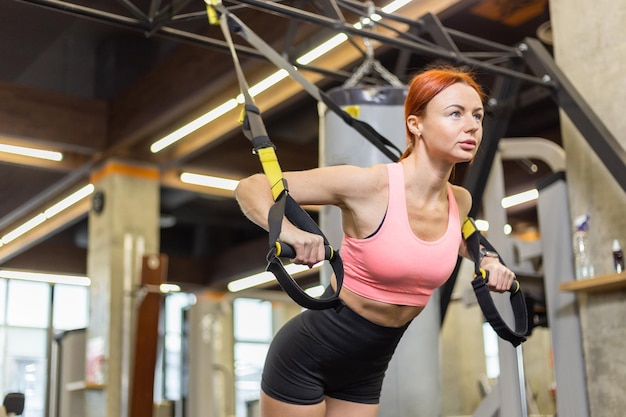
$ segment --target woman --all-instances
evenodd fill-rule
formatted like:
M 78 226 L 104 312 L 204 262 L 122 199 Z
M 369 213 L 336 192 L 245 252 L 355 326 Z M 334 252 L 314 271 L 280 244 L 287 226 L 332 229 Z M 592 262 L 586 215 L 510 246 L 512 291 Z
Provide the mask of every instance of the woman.
M 390 359 L 403 333 L 410 323 L 424 308 L 434 289 L 443 284 L 453 271 L 458 255 L 468 256 L 461 235 L 461 225 L 469 211 L 472 203 L 469 191 L 448 182 L 455 164 L 472 160 L 481 141 L 484 93 L 470 73 L 448 67 L 430 69 L 417 75 L 410 84 L 405 104 L 405 115 L 408 146 L 399 162 L 368 167 L 334 166 L 284 174 L 292 197 L 302 205 L 335 205 L 341 209 L 344 237 L 341 247 L 345 275 L 340 297 L 343 303 L 340 308 L 318 311 L 307 310 L 287 323 L 274 338 L 264 367 L 261 398 L 261 416 L 269 417 L 376 417 L 382 381 Z M 236 190 L 236 196 L 245 216 L 267 230 L 267 213 L 273 203 L 266 177 L 257 174 L 241 181 Z M 323 238 L 298 229 L 285 220 L 279 240 L 292 245 L 296 251 L 294 262 L 311 266 L 324 259 Z M 483 268 L 490 272 L 490 288 L 501 293 L 511 286 L 515 275 L 494 258 L 485 258 L 480 261 Z

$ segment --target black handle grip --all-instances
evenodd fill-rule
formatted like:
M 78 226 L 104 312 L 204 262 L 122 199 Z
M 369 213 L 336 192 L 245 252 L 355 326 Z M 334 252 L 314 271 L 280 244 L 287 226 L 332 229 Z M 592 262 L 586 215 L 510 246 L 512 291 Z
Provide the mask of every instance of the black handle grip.
M 275 245 L 276 251 L 276 256 L 283 258 L 294 258 L 296 255 L 295 250 L 289 245 L 283 242 L 277 241 Z M 334 250 L 331 245 L 324 245 L 325 253 L 325 260 L 332 260 L 334 257 L 336 252 Z
M 507 291 L 513 294 L 514 294 L 520 290 L 521 288 L 519 281 L 515 279 L 512 284 L 510 288 Z M 480 270 L 483 278 L 485 280 L 485 284 L 488 282 L 489 272 L 481 268 Z

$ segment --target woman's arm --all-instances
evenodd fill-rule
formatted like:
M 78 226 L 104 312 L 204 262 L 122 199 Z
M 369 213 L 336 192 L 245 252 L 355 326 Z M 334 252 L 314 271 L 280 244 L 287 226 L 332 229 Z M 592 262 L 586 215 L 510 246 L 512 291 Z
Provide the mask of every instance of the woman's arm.
M 366 190 L 373 186 L 375 176 L 371 169 L 351 166 L 333 166 L 303 171 L 285 172 L 283 175 L 286 181 L 291 197 L 301 205 L 335 205 L 343 208 L 348 206 L 358 198 L 368 194 Z M 235 191 L 235 196 L 244 215 L 261 227 L 268 231 L 268 214 L 273 202 L 270 187 L 265 175 L 257 174 L 240 181 Z M 321 236 L 302 231 L 288 221 L 284 219 L 279 239 L 292 246 L 296 252 L 295 262 L 311 266 L 324 259 L 323 240 Z
M 489 280 L 488 285 L 492 291 L 503 292 L 509 290 L 515 278 L 515 274 L 511 270 L 501 263 L 498 258 L 492 257 L 485 257 L 480 260 L 480 267 L 489 272 Z M 471 194 L 465 189 L 461 187 L 454 187 L 455 198 L 457 199 L 457 204 L 459 208 L 459 214 L 461 218 L 461 225 L 464 222 L 471 208 L 472 202 Z M 474 261 L 468 252 L 465 240 L 463 240 L 459 249 L 459 255 Z

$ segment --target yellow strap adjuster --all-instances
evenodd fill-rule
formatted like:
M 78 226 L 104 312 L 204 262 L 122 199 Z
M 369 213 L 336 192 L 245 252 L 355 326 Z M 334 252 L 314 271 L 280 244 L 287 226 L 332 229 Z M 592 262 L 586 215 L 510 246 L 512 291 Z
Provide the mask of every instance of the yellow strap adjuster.
M 218 25 L 219 23 L 219 19 L 217 11 L 215 10 L 215 6 L 216 6 L 221 3 L 219 0 L 205 0 L 206 7 L 207 11 L 207 15 L 209 23 L 213 25 Z
M 478 231 L 478 229 L 474 221 L 471 217 L 467 217 L 464 222 L 462 228 L 462 233 L 464 240 L 466 240 L 472 235 Z
M 272 189 L 272 195 L 275 201 L 285 189 L 282 172 L 278 162 L 277 156 L 273 147 L 268 147 L 264 148 L 257 149 L 257 154 L 262 165 L 263 169 Z

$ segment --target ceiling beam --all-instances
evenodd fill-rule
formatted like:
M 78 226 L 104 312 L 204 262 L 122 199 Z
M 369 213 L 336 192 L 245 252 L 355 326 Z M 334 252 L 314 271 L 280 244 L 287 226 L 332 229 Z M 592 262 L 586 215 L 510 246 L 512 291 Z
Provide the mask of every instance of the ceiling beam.
M 60 231 L 82 219 L 87 215 L 91 207 L 91 199 L 87 198 L 73 205 L 51 218 L 12 241 L 0 247 L 0 264 L 20 254 L 34 246 L 50 236 Z M 23 221 L 27 221 L 31 218 L 35 217 L 36 213 L 40 213 L 50 206 L 45 206 L 34 212 L 31 217 L 26 217 Z
M 28 141 L 34 144 L 44 145 L 52 150 L 74 152 L 80 154 L 90 154 L 104 149 L 106 145 L 107 119 L 107 104 L 101 101 L 74 97 L 59 93 L 0 82 L 0 134 L 6 137 Z

